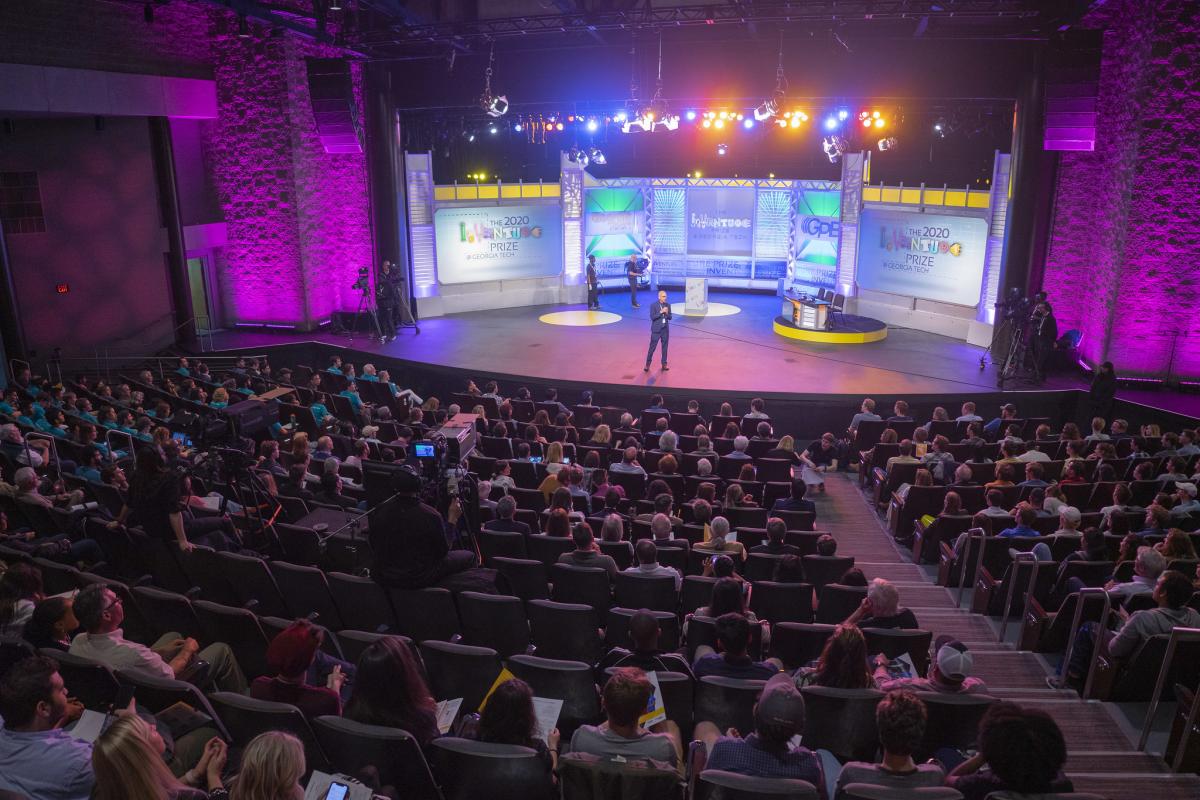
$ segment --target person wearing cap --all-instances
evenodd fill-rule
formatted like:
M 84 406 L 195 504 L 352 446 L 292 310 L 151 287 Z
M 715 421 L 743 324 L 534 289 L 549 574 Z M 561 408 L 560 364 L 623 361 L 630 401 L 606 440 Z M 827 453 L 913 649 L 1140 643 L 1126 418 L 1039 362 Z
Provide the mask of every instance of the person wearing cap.
M 790 740 L 805 729 L 805 705 L 803 697 L 787 673 L 780 673 L 767 681 L 753 711 L 755 730 L 743 738 L 739 731 L 731 728 L 722 736 L 716 725 L 704 720 L 697 724 L 694 737 L 706 745 L 708 756 L 705 768 L 764 778 L 804 780 L 814 785 L 821 800 L 827 800 L 828 794 L 820 758 L 804 746 L 791 746 Z
M 1016 418 L 1017 413 L 1015 404 L 1008 403 L 1002 406 L 1000 412 L 1000 416 L 989 421 L 983 428 L 983 432 L 986 437 L 993 440 L 999 437 L 1000 432 L 1006 421 Z
M 1175 485 L 1178 504 L 1170 510 L 1170 515 L 1174 517 L 1181 517 L 1191 514 L 1200 513 L 1200 503 L 1197 499 L 1197 484 L 1190 482 L 1177 482 Z
M 649 610 L 643 609 L 632 615 L 629 624 L 629 637 L 633 648 L 614 647 L 602 658 L 597 667 L 599 674 L 612 667 L 636 667 L 648 672 L 677 672 L 693 677 L 692 670 L 685 657 L 677 653 L 663 651 L 659 645 L 661 630 L 659 620 Z
M 888 679 L 886 656 L 876 656 L 876 678 L 880 684 L 880 690 L 886 692 L 897 690 L 928 691 L 949 694 L 982 694 L 987 692 L 986 684 L 980 679 L 972 676 L 973 656 L 963 643 L 948 635 L 937 637 L 934 648 L 935 657 L 925 678 L 915 677 Z
M 1059 508 L 1059 527 L 1053 535 L 1058 536 L 1069 536 L 1073 538 L 1080 536 L 1079 525 L 1081 524 L 1082 516 L 1080 509 L 1072 506 L 1063 506 Z
M 417 589 L 432 586 L 476 566 L 476 554 L 469 550 L 451 550 L 449 546 L 449 529 L 441 514 L 420 500 L 421 479 L 414 469 L 405 465 L 396 472 L 393 482 L 396 499 L 376 507 L 368 535 L 374 557 L 371 568 L 372 579 L 385 586 L 408 589 Z M 449 524 L 455 525 L 462 513 L 461 502 L 455 497 L 449 506 Z
M 927 710 L 922 700 L 910 691 L 892 689 L 876 707 L 876 719 L 879 743 L 882 754 L 881 763 L 846 762 L 837 778 L 835 797 L 840 796 L 845 787 L 854 784 L 866 784 L 904 791 L 925 787 L 940 787 L 946 778 L 943 768 L 935 763 L 915 764 L 912 755 L 921 742 L 927 725 Z
M 299 619 L 277 634 L 267 648 L 266 659 L 268 666 L 276 673 L 274 677 L 259 676 L 249 686 L 249 695 L 257 699 L 294 705 L 310 720 L 323 715 L 341 716 L 342 708 L 340 693 L 346 678 L 340 665 L 335 663 L 328 675 L 324 687 L 307 684 L 306 677 L 315 660 L 324 636 L 324 630 L 305 619 Z

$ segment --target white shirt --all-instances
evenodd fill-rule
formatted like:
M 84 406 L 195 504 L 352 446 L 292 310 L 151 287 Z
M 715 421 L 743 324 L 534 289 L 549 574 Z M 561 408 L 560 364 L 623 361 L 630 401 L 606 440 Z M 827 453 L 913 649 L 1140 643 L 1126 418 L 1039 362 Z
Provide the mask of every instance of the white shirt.
M 956 422 L 975 422 L 982 421 L 982 417 L 972 414 L 970 415 L 961 415 L 955 419 Z
M 164 678 L 175 679 L 174 672 L 164 659 L 148 647 L 125 639 L 120 628 L 106 634 L 79 633 L 73 640 L 69 649 L 70 654 L 104 664 L 112 669 L 134 669 Z
M 656 562 L 652 564 L 641 564 L 624 569 L 625 573 L 644 575 L 651 577 L 669 576 L 674 578 L 676 592 L 680 591 L 682 578 L 679 572 L 673 567 L 661 565 Z
M 1017 460 L 1023 462 L 1047 462 L 1051 460 L 1050 456 L 1040 450 L 1030 449 L 1016 458 Z

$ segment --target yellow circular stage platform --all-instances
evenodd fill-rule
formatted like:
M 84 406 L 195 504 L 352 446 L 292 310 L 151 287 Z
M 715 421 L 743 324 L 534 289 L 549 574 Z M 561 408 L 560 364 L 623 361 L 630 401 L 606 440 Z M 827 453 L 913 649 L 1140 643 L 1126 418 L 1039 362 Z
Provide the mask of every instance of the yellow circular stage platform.
M 562 326 L 597 326 L 610 324 L 618 322 L 623 318 L 619 315 L 610 312 L 591 310 L 573 310 L 548 313 L 540 316 L 539 321 L 546 324 Z
M 741 312 L 741 308 L 732 304 L 720 303 L 708 303 L 707 313 L 699 314 L 689 314 L 685 313 L 685 303 L 673 303 L 671 306 L 672 313 L 677 316 L 695 318 L 718 317 L 730 316 L 735 315 Z
M 887 325 L 881 321 L 853 315 L 839 315 L 839 324 L 836 330 L 815 330 L 796 327 L 789 319 L 778 315 L 773 322 L 773 329 L 776 334 L 794 340 L 826 344 L 862 344 L 881 341 L 887 338 Z

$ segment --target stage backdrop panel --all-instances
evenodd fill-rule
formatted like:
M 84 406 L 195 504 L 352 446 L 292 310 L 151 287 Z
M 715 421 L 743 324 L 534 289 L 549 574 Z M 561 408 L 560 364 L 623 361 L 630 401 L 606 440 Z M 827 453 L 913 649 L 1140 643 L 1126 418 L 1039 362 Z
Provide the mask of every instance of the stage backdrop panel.
M 813 294 L 819 289 L 827 289 L 836 292 L 838 253 L 840 239 L 841 189 L 801 189 L 797 191 L 795 235 L 794 283 Z
M 435 214 L 436 249 L 439 283 L 454 284 L 553 276 L 562 273 L 562 227 L 561 208 L 556 204 L 451 208 L 439 208 Z
M 977 217 L 938 215 L 866 207 L 861 212 L 856 281 L 860 287 L 957 305 L 974 306 L 978 304 L 982 284 L 988 227 L 987 221 Z
M 715 256 L 724 258 L 749 257 L 753 256 L 753 223 L 755 212 L 755 188 L 714 187 L 710 188 L 691 188 L 688 194 L 688 224 L 687 233 L 688 255 Z

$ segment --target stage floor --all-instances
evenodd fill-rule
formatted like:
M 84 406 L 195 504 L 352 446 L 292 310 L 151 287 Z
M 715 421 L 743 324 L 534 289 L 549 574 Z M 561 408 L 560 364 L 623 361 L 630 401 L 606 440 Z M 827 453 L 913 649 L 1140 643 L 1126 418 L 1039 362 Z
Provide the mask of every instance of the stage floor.
M 852 345 L 828 345 L 789 340 L 775 334 L 772 327 L 780 302 L 776 296 L 731 292 L 712 292 L 709 301 L 739 307 L 739 314 L 694 319 L 677 315 L 671 323 L 669 372 L 661 372 L 657 352 L 650 373 L 642 372 L 648 341 L 651 292 L 641 292 L 641 309 L 631 309 L 627 292 L 602 295 L 601 310 L 619 317 L 606 324 L 586 326 L 551 325 L 538 320 L 545 314 L 564 311 L 586 312 L 583 306 L 541 306 L 483 311 L 422 320 L 420 336 L 408 330 L 386 345 L 358 336 L 353 339 L 331 333 L 305 334 L 303 338 L 400 359 L 466 369 L 481 376 L 506 375 L 601 384 L 639 385 L 663 388 L 799 394 L 957 394 L 996 391 L 994 366 L 979 370 L 982 348 L 919 330 L 891 327 L 884 341 Z M 278 344 L 291 337 L 242 331 L 214 336 L 219 350 Z M 1072 375 L 1052 378 L 1045 386 L 1013 388 L 1071 389 L 1087 387 L 1081 378 Z

